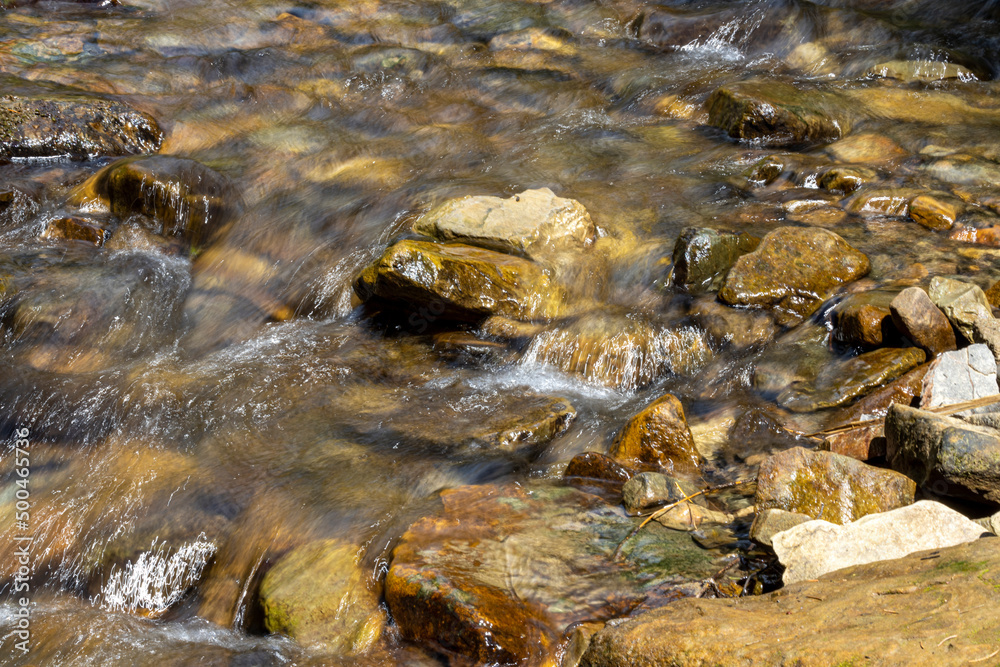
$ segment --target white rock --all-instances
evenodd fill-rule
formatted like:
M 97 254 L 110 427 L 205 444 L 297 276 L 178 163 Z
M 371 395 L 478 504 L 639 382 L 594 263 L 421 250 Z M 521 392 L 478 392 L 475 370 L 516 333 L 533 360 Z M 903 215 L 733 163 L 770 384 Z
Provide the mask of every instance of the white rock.
M 942 353 L 931 364 L 923 380 L 920 407 L 925 409 L 933 407 L 944 406 L 994 395 L 1000 393 L 997 380 L 997 364 L 992 352 L 985 344 L 975 344 L 960 350 Z M 975 410 L 981 412 L 995 409 L 995 405 Z M 959 414 L 970 414 L 969 410 Z
M 815 578 L 827 573 L 855 565 L 899 558 L 918 551 L 948 547 L 976 540 L 985 532 L 984 527 L 942 504 L 931 501 L 920 501 L 909 506 L 882 513 L 868 515 L 854 522 L 842 526 L 819 520 L 808 521 L 773 536 L 773 547 L 785 570 L 783 580 L 785 584 Z

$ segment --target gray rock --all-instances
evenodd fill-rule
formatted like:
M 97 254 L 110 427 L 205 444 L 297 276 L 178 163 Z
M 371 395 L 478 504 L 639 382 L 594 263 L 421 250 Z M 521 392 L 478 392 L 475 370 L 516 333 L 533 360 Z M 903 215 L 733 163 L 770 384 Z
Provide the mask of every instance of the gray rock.
M 918 551 L 949 547 L 976 540 L 985 532 L 982 526 L 942 504 L 931 501 L 920 501 L 909 506 L 878 514 L 868 515 L 850 524 L 838 525 L 819 520 L 806 522 L 774 536 L 773 546 L 785 570 L 783 581 L 786 585 L 794 582 L 817 578 L 827 573 L 856 565 L 899 558 Z
M 1000 388 L 997 381 L 997 363 L 992 353 L 986 345 L 976 344 L 960 350 L 943 353 L 931 362 L 922 384 L 920 407 L 925 409 L 959 403 L 1000 393 Z M 990 409 L 990 405 L 977 410 L 982 411 Z M 970 414 L 969 410 L 960 414 Z
M 415 232 L 443 240 L 455 240 L 500 251 L 536 258 L 539 253 L 563 250 L 581 250 L 592 245 L 596 238 L 596 228 L 586 208 L 576 200 L 557 197 L 548 187 L 526 191 L 506 199 L 490 196 L 472 196 L 448 200 L 419 219 L 412 227 Z
M 778 509 L 767 509 L 757 514 L 749 533 L 751 539 L 756 542 L 768 546 L 772 546 L 774 536 L 802 523 L 813 520 L 808 515 L 796 512 L 790 512 Z
M 887 460 L 893 469 L 906 475 L 935 495 L 957 497 L 980 501 L 1000 502 L 1000 430 L 970 424 L 960 419 L 943 416 L 893 403 L 886 416 L 885 425 Z
M 982 289 L 975 285 L 954 279 L 936 277 L 931 280 L 928 292 L 931 299 L 945 314 L 958 331 L 971 343 L 985 343 L 996 358 L 1000 358 L 1000 323 L 993 317 L 991 307 Z
M 993 514 L 993 515 L 975 520 L 979 525 L 995 535 L 1000 535 L 1000 512 Z
M 677 480 L 660 473 L 650 472 L 644 472 L 634 476 L 622 487 L 623 503 L 629 513 L 635 514 L 654 506 L 677 501 L 698 490 L 692 484 L 683 484 Z

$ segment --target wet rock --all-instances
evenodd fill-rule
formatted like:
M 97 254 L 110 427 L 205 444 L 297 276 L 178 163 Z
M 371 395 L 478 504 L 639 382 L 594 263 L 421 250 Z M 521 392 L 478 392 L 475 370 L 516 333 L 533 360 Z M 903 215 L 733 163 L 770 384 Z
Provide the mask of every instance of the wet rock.
M 738 234 L 718 231 L 713 229 L 688 227 L 681 231 L 673 249 L 673 284 L 692 292 L 716 289 L 721 285 L 722 278 L 739 256 L 752 251 L 759 245 L 760 239 L 745 233 Z
M 0 161 L 7 162 L 14 158 L 41 158 L 68 157 L 78 160 L 92 159 L 101 156 L 117 156 L 157 151 L 162 140 L 162 132 L 153 118 L 124 103 L 89 98 L 81 95 L 48 95 L 26 98 L 7 94 L 0 98 Z
M 857 133 L 846 137 L 827 146 L 824 150 L 839 162 L 870 164 L 882 164 L 906 156 L 907 152 L 891 139 L 880 134 L 868 133 Z
M 939 231 L 951 229 L 955 222 L 965 209 L 964 204 L 958 198 L 936 195 L 921 195 L 911 200 L 909 206 L 909 217 L 928 229 Z
M 632 417 L 621 430 L 611 447 L 610 456 L 632 467 L 642 470 L 664 470 L 670 473 L 696 473 L 704 462 L 696 448 L 685 418 L 683 407 L 678 399 L 670 394 L 666 394 Z
M 564 477 L 578 477 L 603 480 L 620 484 L 624 484 L 635 474 L 633 470 L 624 466 L 609 456 L 596 452 L 585 452 L 574 457 L 570 462 L 564 472 Z
M 35 195 L 19 187 L 9 186 L 0 186 L 0 227 L 8 228 L 22 225 L 39 210 L 40 205 Z
M 962 349 L 941 354 L 930 364 L 922 384 L 920 407 L 924 409 L 955 404 L 1000 393 L 997 378 L 997 363 L 991 352 L 985 345 L 977 344 Z
M 900 664 L 930 664 L 957 667 L 991 654 L 996 646 L 987 638 L 1000 629 L 994 609 L 1000 602 L 996 574 L 1000 564 L 1000 553 L 993 539 L 982 539 L 960 546 L 914 554 L 901 559 L 861 565 L 826 575 L 817 582 L 798 582 L 771 594 L 730 599 L 685 599 L 608 626 L 594 636 L 582 664 L 588 667 L 659 667 L 663 665 L 716 665 L 720 667 L 769 667 L 776 665 L 845 665 L 865 662 L 888 663 L 887 655 Z M 965 642 L 941 640 L 968 632 L 969 628 L 981 629 Z
M 931 280 L 928 290 L 928 295 L 937 307 L 941 309 L 955 328 L 971 343 L 982 343 L 987 345 L 996 357 L 1000 355 L 1000 323 L 993 317 L 990 305 L 982 289 L 973 284 L 942 277 L 936 277 Z
M 282 557 L 265 576 L 260 587 L 260 601 L 264 611 L 265 625 L 270 632 L 287 635 L 302 645 L 321 651 L 353 656 L 365 653 L 379 638 L 387 620 L 379 605 L 378 594 L 370 590 L 365 572 L 357 565 L 359 547 L 336 540 L 322 540 L 299 547 Z
M 490 315 L 498 315 L 517 320 L 546 320 L 555 317 L 562 309 L 564 290 L 554 284 L 540 266 L 522 258 L 462 244 L 442 244 L 403 239 L 390 246 L 378 260 L 363 271 L 354 284 L 355 291 L 363 301 L 377 299 L 411 307 L 415 305 L 426 306 L 436 317 L 469 321 L 481 320 Z
M 1000 504 L 1000 432 L 993 428 L 974 425 L 953 417 L 940 416 L 915 408 L 893 405 L 887 414 L 885 422 L 887 445 L 887 460 L 893 469 L 903 473 L 936 495 L 960 497 L 980 502 L 987 501 Z
M 912 480 L 899 473 L 870 466 L 851 458 L 827 452 L 814 452 L 798 447 L 771 456 L 760 465 L 755 502 L 758 512 L 768 509 L 778 509 L 806 514 L 812 518 L 843 525 L 866 515 L 885 511 L 912 504 L 916 487 Z
M 623 562 L 613 563 L 611 554 L 639 519 L 630 519 L 596 497 L 572 489 L 533 485 L 463 487 L 442 493 L 443 510 L 410 526 L 394 551 L 385 586 L 385 599 L 404 639 L 428 643 L 481 663 L 540 664 L 553 654 L 562 633 L 574 623 L 613 616 L 650 595 L 675 595 L 678 584 L 708 575 L 714 568 L 710 554 L 693 544 L 688 535 L 655 525 L 647 526 L 626 549 Z
M 859 192 L 848 200 L 845 207 L 848 211 L 866 218 L 889 217 L 904 217 L 908 215 L 910 202 L 920 191 L 909 189 L 888 189 L 876 188 Z
M 673 502 L 679 501 L 698 490 L 694 485 L 659 473 L 649 472 L 642 472 L 633 477 L 622 487 L 622 499 L 625 510 L 632 514 L 636 514 L 648 508 Z
M 807 323 L 793 329 L 781 336 L 761 353 L 754 369 L 753 386 L 767 398 L 776 400 L 779 395 L 795 384 L 810 384 L 814 382 L 821 371 L 838 360 L 838 356 L 832 348 L 830 333 L 825 326 L 817 323 Z
M 537 259 L 541 256 L 560 251 L 579 251 L 590 247 L 596 239 L 596 228 L 586 209 L 576 200 L 557 197 L 549 188 L 523 191 L 507 199 L 487 196 L 472 196 L 449 200 L 421 217 L 412 227 L 415 232 L 447 241 L 455 241 Z
M 871 514 L 851 523 L 842 526 L 824 521 L 809 521 L 774 536 L 773 545 L 780 562 L 785 568 L 783 579 L 785 584 L 816 578 L 831 572 L 856 565 L 899 558 L 915 552 L 954 546 L 977 540 L 983 533 L 983 527 L 944 505 L 931 501 L 920 501 L 911 505 L 879 514 Z
M 918 287 L 909 287 L 900 292 L 892 301 L 890 305 L 892 320 L 899 331 L 927 353 L 931 357 L 956 349 L 957 345 L 955 335 L 950 322 L 943 312 L 936 306 L 924 290 Z
M 733 84 L 717 89 L 706 102 L 711 124 L 724 130 L 733 138 L 756 141 L 768 146 L 792 146 L 836 141 L 851 130 L 851 115 L 844 100 L 834 94 L 778 82 L 747 81 Z
M 238 197 L 229 181 L 220 174 L 193 160 L 164 156 L 145 156 L 122 159 L 104 168 L 79 187 L 70 199 L 72 203 L 89 207 L 99 203 L 123 220 L 137 214 L 144 217 L 137 218 L 154 233 L 167 237 L 177 237 L 198 250 L 215 240 L 239 211 Z
M 840 166 L 831 168 L 823 172 L 818 181 L 820 187 L 829 191 L 837 191 L 847 194 L 851 194 L 863 186 L 877 181 L 878 177 L 877 173 L 872 169 L 861 167 Z
M 893 60 L 875 65 L 866 72 L 865 77 L 894 79 L 909 83 L 917 82 L 928 83 L 951 79 L 958 79 L 962 81 L 974 81 L 978 78 L 967 68 L 955 63 L 939 61 L 915 60 Z
M 978 157 L 967 155 L 954 155 L 939 159 L 927 165 L 923 169 L 930 176 L 946 183 L 971 186 L 996 184 L 1000 181 L 1000 164 Z
M 826 435 L 819 449 L 864 461 L 885 456 L 884 420 L 882 419 L 892 403 L 911 405 L 921 394 L 923 380 L 930 364 L 924 364 L 902 376 L 888 385 L 861 399 L 851 406 L 840 411 L 835 419 L 827 425 L 828 430 L 839 426 L 853 425 L 850 429 L 837 433 Z M 864 425 L 854 426 L 858 422 L 864 422 Z
M 827 230 L 782 227 L 766 235 L 757 250 L 739 258 L 727 276 L 718 298 L 731 305 L 752 305 L 773 308 L 779 324 L 792 324 L 813 313 L 837 288 L 866 274 L 870 265 L 867 257 L 849 245 L 838 235 Z
M 765 312 L 740 309 L 721 304 L 716 299 L 707 297 L 697 299 L 689 308 L 689 317 L 720 345 L 730 345 L 738 350 L 763 345 L 773 340 L 778 332 L 778 327 L 771 316 Z
M 628 317 L 605 311 L 587 314 L 535 336 L 522 357 L 521 363 L 551 365 L 565 372 L 577 374 L 593 382 L 627 391 L 634 391 L 667 374 L 691 375 L 712 358 L 712 352 L 703 332 L 690 327 L 667 328 L 637 317 Z
M 48 220 L 40 237 L 50 239 L 62 239 L 83 241 L 101 247 L 111 236 L 110 226 L 97 220 L 75 216 L 68 216 Z
M 917 367 L 925 361 L 927 355 L 919 348 L 880 348 L 843 361 L 836 362 L 823 370 L 812 384 L 801 384 L 791 387 L 779 395 L 778 401 L 781 406 L 796 412 L 807 412 L 841 405 L 882 385 Z
M 774 536 L 795 526 L 813 520 L 809 515 L 777 509 L 767 509 L 758 513 L 751 525 L 749 535 L 751 539 L 760 544 L 772 547 L 772 541 Z
M 848 297 L 834 309 L 834 339 L 843 343 L 865 347 L 879 347 L 899 337 L 893 324 L 889 307 L 891 296 L 877 291 L 872 291 Z

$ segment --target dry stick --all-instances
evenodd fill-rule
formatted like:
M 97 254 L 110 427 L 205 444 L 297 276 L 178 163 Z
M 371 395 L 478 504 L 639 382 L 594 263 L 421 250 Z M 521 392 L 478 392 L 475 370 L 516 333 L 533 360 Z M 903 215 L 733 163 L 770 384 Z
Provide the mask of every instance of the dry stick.
M 685 497 L 673 503 L 667 505 L 652 513 L 627 535 L 618 545 L 613 554 L 613 560 L 617 560 L 620 558 L 622 549 L 626 543 L 650 522 L 661 516 L 670 510 L 698 496 L 732 488 L 747 484 L 754 483 L 756 479 L 748 479 L 725 484 L 700 490 Z
M 963 411 L 1000 403 L 1000 394 L 998 394 L 963 402 L 923 409 L 927 412 L 947 416 Z M 798 433 L 804 437 L 815 438 L 828 435 L 832 435 L 875 424 L 878 419 L 851 422 L 838 426 L 810 433 Z
M 979 662 L 984 661 L 995 656 L 1000 653 L 1000 649 L 997 650 L 990 654 L 981 658 L 970 660 L 970 664 Z

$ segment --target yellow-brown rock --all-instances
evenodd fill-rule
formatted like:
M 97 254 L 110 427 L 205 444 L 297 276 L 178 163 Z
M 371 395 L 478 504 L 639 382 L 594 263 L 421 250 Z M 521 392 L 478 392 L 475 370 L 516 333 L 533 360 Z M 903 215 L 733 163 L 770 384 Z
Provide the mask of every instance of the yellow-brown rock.
M 696 472 L 704 461 L 695 446 L 693 438 L 687 424 L 682 405 L 678 399 L 667 393 L 631 418 L 614 441 L 610 453 L 612 457 L 630 466 L 644 470 L 664 470 L 669 472 L 686 473 Z

